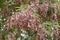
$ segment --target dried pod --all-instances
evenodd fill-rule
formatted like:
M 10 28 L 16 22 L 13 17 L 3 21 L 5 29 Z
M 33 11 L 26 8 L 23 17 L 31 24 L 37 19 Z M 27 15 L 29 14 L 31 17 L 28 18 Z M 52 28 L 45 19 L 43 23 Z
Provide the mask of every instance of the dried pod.
M 53 21 L 57 21 L 56 9 L 56 5 L 54 5 L 50 8 L 52 8 L 51 13 L 50 20 Z
M 42 4 L 41 4 L 39 8 L 38 7 L 39 13 L 40 15 L 44 17 L 48 16 L 47 15 L 48 8 L 49 4 L 50 3 L 46 2 Z

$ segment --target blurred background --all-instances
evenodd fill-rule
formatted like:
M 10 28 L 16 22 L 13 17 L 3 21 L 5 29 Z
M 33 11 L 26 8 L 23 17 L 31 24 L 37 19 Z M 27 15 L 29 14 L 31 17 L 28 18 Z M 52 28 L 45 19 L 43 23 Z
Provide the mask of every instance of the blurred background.
M 60 40 L 60 0 L 0 0 L 0 40 Z

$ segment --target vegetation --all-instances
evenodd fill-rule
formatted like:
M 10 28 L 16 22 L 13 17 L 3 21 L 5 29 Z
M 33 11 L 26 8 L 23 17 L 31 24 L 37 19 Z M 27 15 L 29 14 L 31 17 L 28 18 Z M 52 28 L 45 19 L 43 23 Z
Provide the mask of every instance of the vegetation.
M 60 40 L 60 1 L 58 0 L 0 0 L 0 40 Z

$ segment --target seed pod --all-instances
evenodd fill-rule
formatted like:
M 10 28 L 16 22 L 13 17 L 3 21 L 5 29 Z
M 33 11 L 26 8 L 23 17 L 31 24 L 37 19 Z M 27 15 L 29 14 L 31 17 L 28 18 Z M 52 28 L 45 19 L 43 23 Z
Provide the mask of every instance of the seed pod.
M 39 10 L 39 14 L 44 17 L 48 16 L 47 15 L 48 8 L 49 4 L 50 3 L 46 2 L 41 5 L 40 6 L 38 9 Z

